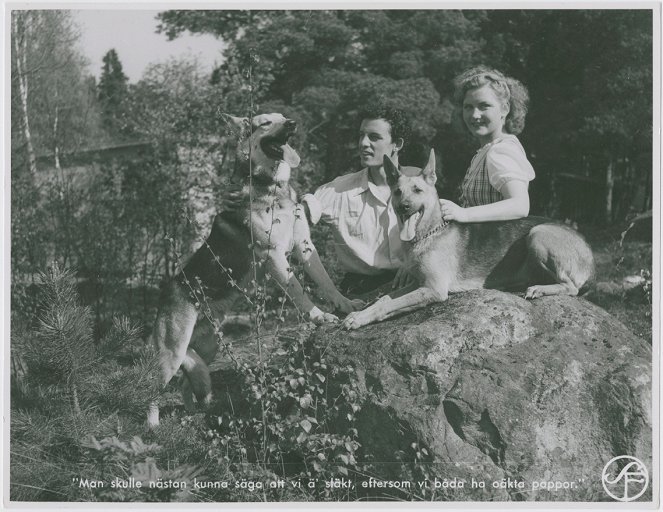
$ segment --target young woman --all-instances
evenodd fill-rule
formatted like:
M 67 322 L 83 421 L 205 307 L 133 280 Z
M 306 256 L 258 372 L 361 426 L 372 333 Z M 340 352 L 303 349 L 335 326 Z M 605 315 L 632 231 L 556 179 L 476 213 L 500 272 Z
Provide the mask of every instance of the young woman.
M 529 212 L 528 184 L 535 176 L 534 171 L 517 136 L 524 127 L 527 110 L 528 94 L 526 88 L 518 81 L 486 67 L 475 67 L 459 75 L 454 81 L 455 91 L 456 115 L 462 118 L 461 125 L 482 145 L 472 160 L 463 181 L 460 206 L 448 200 L 441 200 L 443 220 L 464 223 L 508 220 L 526 217 Z

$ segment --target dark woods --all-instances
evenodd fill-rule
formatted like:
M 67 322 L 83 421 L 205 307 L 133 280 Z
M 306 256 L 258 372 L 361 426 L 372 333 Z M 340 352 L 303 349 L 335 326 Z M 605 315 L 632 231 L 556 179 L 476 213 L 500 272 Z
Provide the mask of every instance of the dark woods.
M 314 185 L 354 168 L 355 111 L 368 100 L 382 95 L 408 111 L 414 126 L 409 157 L 420 166 L 423 149 L 432 145 L 442 157 L 443 192 L 451 197 L 474 149 L 451 130 L 450 116 L 451 80 L 459 71 L 483 62 L 519 79 L 529 87 L 532 105 L 522 137 L 538 174 L 532 192 L 535 211 L 582 221 L 612 223 L 632 212 L 651 208 L 652 42 L 652 16 L 647 11 L 467 11 L 209 12 L 173 11 L 162 13 L 160 30 L 172 39 L 183 31 L 214 34 L 230 42 L 225 63 L 212 76 L 228 105 L 249 107 L 241 73 L 251 69 L 255 103 L 261 111 L 268 107 L 285 108 L 302 123 L 301 142 L 311 153 L 304 159 L 323 168 L 312 177 Z

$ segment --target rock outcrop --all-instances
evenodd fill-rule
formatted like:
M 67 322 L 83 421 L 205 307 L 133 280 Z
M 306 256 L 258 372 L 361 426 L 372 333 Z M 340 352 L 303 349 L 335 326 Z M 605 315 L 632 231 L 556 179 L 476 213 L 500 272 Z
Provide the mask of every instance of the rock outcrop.
M 312 335 L 313 344 L 324 347 L 328 364 L 355 367 L 365 403 L 356 420 L 363 453 L 382 479 L 402 480 L 404 468 L 415 460 L 414 449 L 425 455 L 418 463 L 432 478 L 465 481 L 463 488 L 440 487 L 435 498 L 453 500 L 613 501 L 602 488 L 601 476 L 605 464 L 617 455 L 631 455 L 641 460 L 652 474 L 651 345 L 634 335 L 602 309 L 579 297 L 549 297 L 529 302 L 515 295 L 485 289 L 451 296 L 449 301 L 351 332 L 341 331 L 335 326 L 317 329 Z M 651 487 L 639 500 L 651 500 Z M 471 486 L 472 480 L 485 483 L 485 488 Z

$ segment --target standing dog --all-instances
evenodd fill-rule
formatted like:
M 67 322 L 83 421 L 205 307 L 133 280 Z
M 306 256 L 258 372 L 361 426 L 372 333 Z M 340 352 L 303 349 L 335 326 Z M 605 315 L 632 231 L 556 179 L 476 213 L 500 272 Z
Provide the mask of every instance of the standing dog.
M 354 304 L 337 290 L 324 268 L 310 237 L 309 227 L 302 206 L 296 203 L 296 195 L 289 183 L 291 170 L 299 164 L 299 156 L 287 142 L 296 129 L 296 123 L 279 114 L 262 114 L 249 119 L 226 116 L 239 138 L 234 179 L 241 179 L 243 184 L 239 208 L 216 215 L 209 238 L 191 258 L 183 269 L 163 290 L 152 336 L 159 355 L 162 385 L 166 385 L 182 365 L 185 375 L 184 394 L 185 404 L 192 405 L 191 390 L 198 402 L 208 404 L 211 398 L 211 385 L 208 365 L 214 358 L 218 347 L 213 336 L 201 337 L 202 346 L 188 346 L 203 303 L 214 302 L 214 310 L 227 310 L 239 289 L 249 288 L 257 276 L 271 276 L 306 317 L 316 323 L 338 321 L 337 317 L 322 311 L 313 304 L 290 269 L 288 254 L 292 252 L 303 264 L 305 270 L 328 300 L 341 312 L 348 313 L 355 309 Z M 148 426 L 153 427 L 159 424 L 159 411 L 156 403 L 151 403 L 148 415 Z
M 543 218 L 530 217 L 512 221 L 465 224 L 444 222 L 435 185 L 436 180 L 434 152 L 432 150 L 428 162 L 423 171 L 413 167 L 397 168 L 387 156 L 384 160 L 384 166 L 391 189 L 395 208 L 402 221 L 401 238 L 404 242 L 411 262 L 420 276 L 420 284 L 408 287 L 383 297 L 364 310 L 352 313 L 344 320 L 344 327 L 353 329 L 403 313 L 418 309 L 429 303 L 446 301 L 449 293 L 472 289 L 491 288 L 507 290 L 526 290 L 525 297 L 531 299 L 547 295 L 569 294 L 576 295 L 593 273 L 593 255 L 585 240 L 574 230 Z

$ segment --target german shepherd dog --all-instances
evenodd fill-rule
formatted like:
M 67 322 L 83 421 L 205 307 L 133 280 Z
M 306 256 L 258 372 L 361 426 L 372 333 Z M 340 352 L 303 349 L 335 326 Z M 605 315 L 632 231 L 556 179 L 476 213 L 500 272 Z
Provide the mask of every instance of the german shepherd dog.
M 272 277 L 303 315 L 315 323 L 339 321 L 336 316 L 322 311 L 308 298 L 290 268 L 288 254 L 292 254 L 303 263 L 304 269 L 320 289 L 322 295 L 344 314 L 361 307 L 361 302 L 348 300 L 337 290 L 322 264 L 310 237 L 310 232 L 303 207 L 296 202 L 296 195 L 289 183 L 292 168 L 299 164 L 299 156 L 287 142 L 296 130 L 296 123 L 280 114 L 255 115 L 252 119 L 225 116 L 229 126 L 238 139 L 234 178 L 243 180 L 238 209 L 222 212 L 215 217 L 209 237 L 182 269 L 162 290 L 160 305 L 152 335 L 153 341 L 158 351 L 162 386 L 166 385 L 181 366 L 184 372 L 183 390 L 185 405 L 192 405 L 191 390 L 199 403 L 208 404 L 211 399 L 211 383 L 208 365 L 216 356 L 217 346 L 214 336 L 200 337 L 201 345 L 189 346 L 193 331 L 202 306 L 209 300 L 217 311 L 227 311 L 240 289 L 251 288 L 251 282 L 260 276 Z M 151 403 L 148 413 L 147 426 L 154 427 L 160 422 L 157 403 Z
M 576 295 L 592 275 L 594 267 L 592 251 L 581 235 L 572 229 L 544 218 L 531 217 L 509 221 L 461 224 L 444 222 L 436 189 L 435 156 L 432 150 L 424 170 L 414 167 L 397 168 L 385 155 L 384 166 L 391 189 L 394 206 L 402 222 L 401 234 L 410 262 L 420 278 L 419 283 L 384 296 L 364 310 L 350 313 L 343 322 L 346 328 L 353 329 L 421 308 L 429 303 L 445 301 L 450 293 L 473 289 L 490 288 L 515 291 L 526 289 L 525 298 L 532 299 L 548 295 Z

